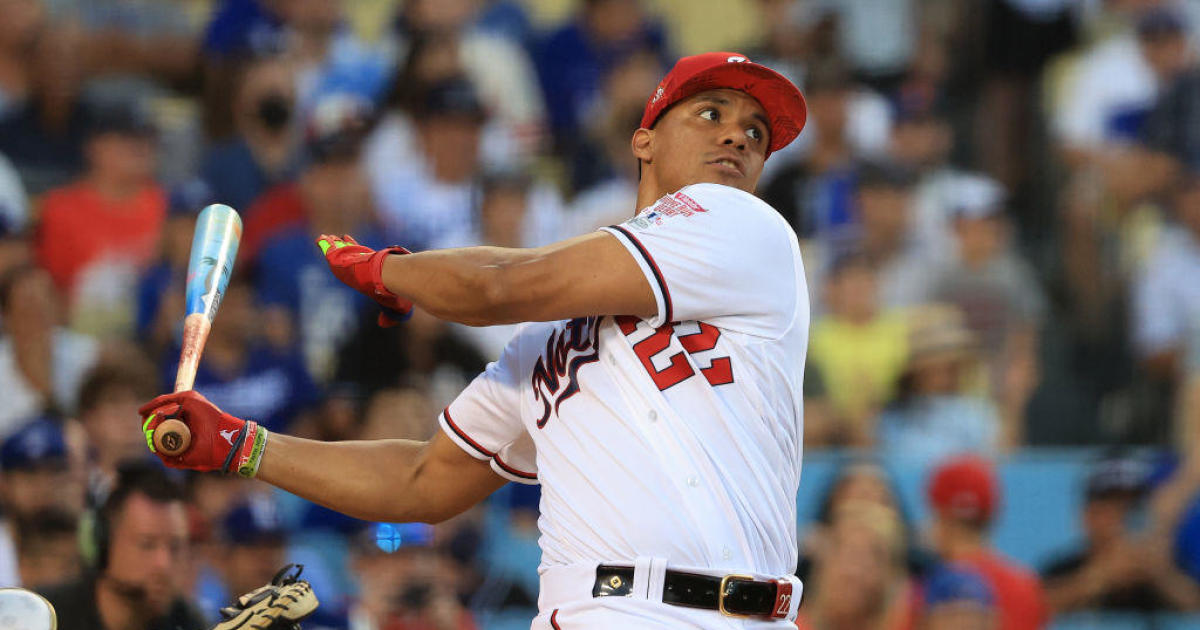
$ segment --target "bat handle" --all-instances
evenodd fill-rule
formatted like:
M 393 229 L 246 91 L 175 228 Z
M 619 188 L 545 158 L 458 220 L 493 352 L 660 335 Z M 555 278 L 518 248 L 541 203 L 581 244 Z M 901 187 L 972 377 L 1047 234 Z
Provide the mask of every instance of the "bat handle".
M 178 456 L 187 450 L 191 441 L 191 432 L 185 423 L 177 419 L 168 419 L 159 424 L 156 428 L 153 435 L 153 442 L 157 452 L 169 456 Z
M 200 357 L 207 339 L 211 325 L 210 320 L 202 313 L 191 313 L 185 317 L 182 348 L 175 386 L 175 393 L 192 389 Z M 168 419 L 157 425 L 153 435 L 153 443 L 157 452 L 170 456 L 178 456 L 187 450 L 191 441 L 190 430 L 185 423 L 177 419 Z

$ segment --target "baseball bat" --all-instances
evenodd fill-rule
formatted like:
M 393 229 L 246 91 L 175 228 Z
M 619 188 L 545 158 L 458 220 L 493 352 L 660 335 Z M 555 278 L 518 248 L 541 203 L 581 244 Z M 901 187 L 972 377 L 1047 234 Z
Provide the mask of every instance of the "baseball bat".
M 209 334 L 212 322 L 228 285 L 242 233 L 242 222 L 237 212 L 227 205 L 213 204 L 204 208 L 198 217 L 190 253 L 185 291 L 186 303 L 182 346 L 174 391 L 178 392 L 192 389 L 200 357 Z M 156 428 L 153 437 L 155 449 L 173 457 L 187 450 L 191 437 L 188 427 L 178 419 L 167 419 Z

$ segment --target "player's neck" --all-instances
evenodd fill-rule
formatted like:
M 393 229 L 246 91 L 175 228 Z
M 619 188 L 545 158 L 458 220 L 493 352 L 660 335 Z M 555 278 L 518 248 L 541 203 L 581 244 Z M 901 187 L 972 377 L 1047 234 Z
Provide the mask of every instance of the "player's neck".
M 649 206 L 653 205 L 656 201 L 664 196 L 675 193 L 681 186 L 667 190 L 668 186 L 663 185 L 656 176 L 654 170 L 647 165 L 643 165 L 642 177 L 638 184 L 637 205 L 634 211 L 636 213 Z

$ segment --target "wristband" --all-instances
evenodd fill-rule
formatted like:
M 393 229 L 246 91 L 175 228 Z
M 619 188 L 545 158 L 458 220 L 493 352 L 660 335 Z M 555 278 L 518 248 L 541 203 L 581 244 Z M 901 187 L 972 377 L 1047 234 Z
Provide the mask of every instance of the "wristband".
M 236 470 L 238 475 L 248 479 L 255 478 L 265 451 L 268 432 L 265 428 L 253 422 L 248 422 L 249 428 L 239 456 Z
M 267 436 L 267 430 L 254 421 L 246 421 L 234 440 L 231 448 L 221 468 L 222 472 L 226 474 L 234 472 L 245 478 L 254 478 L 257 473 L 265 447 Z

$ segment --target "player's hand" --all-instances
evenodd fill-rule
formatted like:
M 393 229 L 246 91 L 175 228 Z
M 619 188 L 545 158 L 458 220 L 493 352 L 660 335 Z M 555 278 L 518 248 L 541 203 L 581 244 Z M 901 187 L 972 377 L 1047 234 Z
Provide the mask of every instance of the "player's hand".
M 245 421 L 224 412 L 194 390 L 190 390 L 160 396 L 143 405 L 139 410 L 148 447 L 169 467 L 203 471 L 219 470 L 226 473 L 235 471 L 244 476 L 253 476 L 257 471 L 258 461 L 265 446 L 267 431 L 252 421 Z M 177 456 L 170 456 L 156 451 L 152 437 L 155 429 L 164 421 L 171 418 L 183 421 L 191 432 L 191 443 L 187 450 Z
M 396 295 L 385 287 L 382 280 L 382 266 L 387 256 L 395 254 L 409 254 L 409 250 L 396 246 L 377 251 L 361 245 L 348 235 L 341 237 L 322 234 L 317 241 L 334 275 L 340 280 L 380 304 L 384 310 L 377 321 L 381 327 L 392 327 L 411 316 L 413 305 L 411 301 Z

